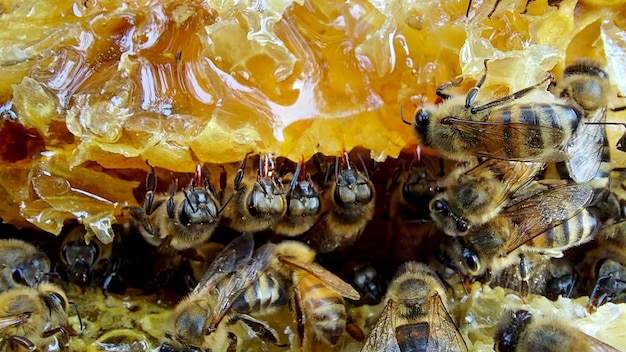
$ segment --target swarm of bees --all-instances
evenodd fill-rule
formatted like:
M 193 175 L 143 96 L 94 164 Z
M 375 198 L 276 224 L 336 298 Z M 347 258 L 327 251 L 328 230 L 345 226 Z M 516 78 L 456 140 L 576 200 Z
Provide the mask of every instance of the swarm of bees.
M 457 287 L 469 292 L 473 282 L 503 287 L 524 299 L 535 293 L 549 298 L 589 296 L 588 310 L 592 312 L 605 303 L 626 301 L 626 170 L 611 169 L 608 142 L 605 133 L 607 113 L 624 109 L 608 107 L 609 77 L 597 63 L 580 60 L 566 68 L 562 78 L 555 83 L 552 75 L 532 86 L 492 101 L 480 102 L 480 90 L 486 80 L 489 66 L 486 60 L 483 75 L 465 96 L 453 96 L 446 91 L 463 83 L 459 78 L 436 89 L 442 103 L 418 108 L 412 125 L 421 144 L 410 157 L 386 161 L 384 166 L 366 162 L 363 151 L 344 152 L 341 157 L 322 156 L 295 162 L 266 153 L 253 157 L 247 154 L 239 165 L 197 165 L 194 175 L 168 175 L 150 165 L 140 206 L 127 207 L 128 225 L 119 229 L 115 243 L 85 242 L 86 231 L 80 224 L 68 224 L 52 258 L 24 241 L 9 238 L 0 244 L 3 262 L 0 279 L 5 305 L 0 316 L 3 350 L 66 349 L 75 331 L 68 322 L 68 299 L 61 285 L 77 284 L 81 294 L 97 289 L 107 296 L 131 287 L 163 297 L 176 305 L 158 333 L 159 351 L 246 351 L 250 339 L 267 350 L 313 351 L 320 346 L 326 350 L 397 351 L 468 351 L 473 343 L 461 331 L 462 319 L 450 312 L 460 297 Z M 549 350 L 546 341 L 565 341 L 594 350 L 615 350 L 610 346 L 550 317 L 519 310 L 504 313 L 493 337 L 495 351 Z M 379 307 L 366 319 L 358 319 L 360 306 Z M 278 311 L 287 312 L 287 322 L 271 319 Z M 165 191 L 158 187 L 167 176 L 172 180 Z M 439 156 L 422 152 L 423 146 L 435 150 Z M 139 262 L 135 252 L 147 253 Z

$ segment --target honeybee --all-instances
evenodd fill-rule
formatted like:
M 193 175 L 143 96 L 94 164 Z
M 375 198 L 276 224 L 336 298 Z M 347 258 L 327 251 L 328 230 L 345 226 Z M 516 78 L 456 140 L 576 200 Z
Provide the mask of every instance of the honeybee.
M 493 276 L 497 276 L 503 269 L 512 265 L 520 265 L 520 272 L 527 273 L 530 265 L 526 257 L 530 256 L 533 261 L 538 258 L 561 257 L 563 251 L 587 242 L 592 239 L 599 225 L 595 216 L 585 209 L 593 195 L 592 188 L 583 184 L 554 187 L 522 200 L 504 209 L 501 214 L 485 224 L 471 228 L 467 236 L 454 238 L 447 253 L 452 265 L 465 275 L 481 277 L 487 281 Z
M 613 347 L 599 340 L 580 331 L 563 320 L 556 317 L 552 318 L 541 318 L 533 317 L 531 313 L 525 310 L 506 311 L 494 336 L 495 350 L 499 352 L 548 351 L 619 351 Z
M 386 242 L 390 244 L 393 261 L 398 264 L 411 260 L 426 260 L 426 258 L 419 258 L 419 254 L 429 254 L 427 249 L 431 244 L 439 242 L 441 234 L 431 217 L 428 205 L 439 190 L 438 181 L 438 176 L 442 174 L 445 166 L 443 159 L 424 156 L 421 153 L 419 145 L 415 150 L 414 157 L 407 168 L 404 158 L 400 160 L 386 188 L 386 211 L 383 215 L 389 220 L 389 228 L 386 233 L 389 238 Z M 436 166 L 438 160 L 440 166 Z
M 40 283 L 45 280 L 45 276 L 50 272 L 50 262 L 46 254 L 38 250 L 32 245 L 24 241 L 17 239 L 0 239 L 0 292 L 23 285 L 26 286 L 35 287 Z
M 600 263 L 596 274 L 597 278 L 592 292 L 589 296 L 588 308 L 595 309 L 605 303 L 610 302 L 621 303 L 626 301 L 626 266 L 622 263 L 611 258 L 606 258 Z
M 413 262 L 407 262 L 401 266 L 389 286 L 386 297 L 387 303 L 381 315 L 366 341 L 361 351 L 365 352 L 402 351 L 468 351 L 466 343 L 448 312 L 445 305 L 447 301 L 447 293 L 437 274 L 424 264 Z
M 104 244 L 94 237 L 87 243 L 85 239 L 86 230 L 81 224 L 72 224 L 65 232 L 63 241 L 60 248 L 60 257 L 63 264 L 66 265 L 66 271 L 69 280 L 75 282 L 84 289 L 90 284 L 95 275 L 106 273 L 112 264 L 111 256 L 112 256 L 114 242 Z
M 565 162 L 569 177 L 576 182 L 587 182 L 595 178 L 603 159 L 603 147 L 606 142 L 604 127 L 599 123 L 605 121 L 607 113 L 608 96 L 610 88 L 608 75 L 595 63 L 588 60 L 578 60 L 565 69 L 562 81 L 556 87 L 556 93 L 570 104 L 583 113 L 583 118 L 570 139 L 565 146 L 564 150 L 572 157 Z
M 325 253 L 348 247 L 353 244 L 359 238 L 369 221 L 373 218 L 375 210 L 375 188 L 368 175 L 364 165 L 365 175 L 351 165 L 348 153 L 344 152 L 340 163 L 338 157 L 335 161 L 334 170 L 334 182 L 330 182 L 323 195 L 323 207 L 325 211 L 318 222 L 307 235 L 307 242 L 321 253 Z M 339 166 L 341 163 L 341 171 Z
M 239 296 L 243 294 L 258 278 L 267 269 L 273 250 L 273 245 L 268 244 L 254 251 L 254 241 L 251 234 L 245 234 L 238 237 L 229 244 L 211 264 L 194 290 L 177 305 L 171 316 L 169 325 L 166 329 L 165 339 L 159 351 L 189 351 L 220 350 L 233 347 L 226 328 L 217 328 L 223 324 L 227 325 L 237 321 L 254 326 L 254 330 L 265 327 L 264 332 L 277 340 L 275 331 L 261 322 L 245 314 L 232 314 L 231 308 Z M 229 319 L 224 319 L 229 314 Z
M 474 88 L 470 90 L 466 97 L 453 97 L 442 92 L 449 87 L 457 84 L 461 81 L 449 82 L 437 88 L 437 95 L 445 100 L 439 106 L 426 106 L 417 110 L 414 122 L 414 128 L 421 143 L 425 146 L 435 149 L 443 156 L 454 160 L 467 161 L 477 156 L 497 159 L 538 162 L 565 161 L 570 156 L 561 150 L 578 126 L 581 114 L 578 110 L 557 100 L 532 101 L 523 98 L 547 81 L 550 77 L 536 85 L 526 88 L 504 97 L 476 107 L 474 102 L 487 74 L 487 61 L 485 61 L 485 72 Z
M 0 333 L 3 337 L 0 343 L 1 350 L 20 350 L 20 346 L 28 350 L 48 350 L 48 346 L 55 345 L 54 335 L 59 335 L 58 343 L 61 350 L 67 350 L 69 342 L 69 325 L 66 311 L 68 303 L 65 293 L 58 286 L 48 283 L 41 283 L 36 288 L 26 287 L 13 288 L 0 293 Z
M 386 291 L 386 281 L 380 265 L 376 266 L 366 261 L 349 261 L 345 265 L 341 276 L 345 278 L 359 293 L 361 297 L 359 301 L 355 302 L 355 305 L 361 305 L 365 304 L 370 305 L 377 305 L 382 299 Z
M 287 207 L 285 215 L 279 220 L 274 229 L 276 233 L 286 236 L 293 237 L 301 235 L 311 229 L 318 220 L 321 213 L 321 193 L 318 187 L 312 180 L 306 170 L 306 164 L 303 158 L 292 175 L 286 175 L 282 181 L 290 185 L 287 196 Z
M 130 206 L 130 214 L 140 222 L 139 230 L 146 241 L 152 245 L 170 247 L 176 250 L 182 250 L 196 246 L 208 240 L 213 234 L 219 223 L 219 216 L 223 209 L 214 186 L 203 172 L 200 163 L 196 167 L 196 171 L 187 188 L 180 191 L 177 190 L 177 180 L 171 184 L 167 195 L 161 195 L 155 194 L 157 186 L 157 177 L 153 167 L 149 165 L 151 170 L 146 179 L 147 192 L 145 198 L 143 209 L 135 206 Z
M 291 296 L 292 307 L 297 319 L 301 350 L 309 345 L 307 337 L 307 331 L 311 331 L 320 340 L 331 346 L 336 346 L 345 331 L 352 332 L 352 330 L 346 330 L 348 315 L 343 297 L 358 301 L 360 295 L 354 288 L 315 262 L 316 253 L 313 249 L 302 243 L 294 241 L 285 241 L 276 245 L 274 250 L 275 254 L 271 268 L 280 275 L 288 278 L 291 282 L 292 298 Z
M 247 159 L 247 154 L 242 163 L 234 182 L 233 199 L 224 209 L 223 217 L 227 219 L 227 225 L 234 230 L 240 232 L 259 232 L 274 227 L 287 211 L 287 198 L 277 173 L 273 154 L 269 153 L 264 155 L 259 154 L 259 162 L 257 176 L 253 178 L 244 176 Z
M 529 182 L 544 166 L 539 163 L 521 162 L 505 160 L 488 159 L 475 166 L 463 167 L 457 167 L 440 184 L 443 190 L 430 203 L 431 217 L 446 234 L 452 236 L 464 236 L 472 226 L 481 225 L 494 218 L 502 209 L 511 195 Z

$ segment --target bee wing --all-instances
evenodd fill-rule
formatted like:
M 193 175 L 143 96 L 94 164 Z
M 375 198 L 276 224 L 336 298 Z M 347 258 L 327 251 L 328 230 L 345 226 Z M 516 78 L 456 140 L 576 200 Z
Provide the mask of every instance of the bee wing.
M 26 313 L 21 315 L 15 316 L 9 316 L 0 318 L 0 330 L 2 330 L 19 325 L 23 323 L 28 319 L 30 314 Z
M 582 184 L 560 186 L 549 189 L 513 205 L 505 210 L 503 214 L 511 217 L 512 221 L 517 225 L 515 231 L 516 235 L 509 241 L 505 250 L 507 255 L 528 241 L 552 228 L 557 226 L 568 220 L 577 214 L 585 207 L 589 204 L 593 196 L 593 191 L 590 186 Z
M 226 279 L 225 283 L 218 288 L 218 294 L 215 306 L 212 312 L 212 318 L 207 320 L 211 323 L 209 326 L 216 327 L 228 311 L 238 297 L 242 294 L 257 280 L 261 273 L 265 271 L 269 265 L 269 261 L 274 249 L 274 244 L 266 244 L 254 252 L 254 259 L 248 261 L 243 265 L 238 265 L 236 271 L 231 273 Z
M 615 352 L 620 351 L 614 347 L 599 340 L 591 336 L 584 333 L 581 333 L 582 338 L 585 342 L 585 346 L 587 346 L 589 351 L 602 352 Z
M 542 162 L 555 162 L 569 160 L 569 154 L 557 149 L 559 145 L 544 144 L 548 141 L 564 140 L 565 134 L 563 130 L 547 126 L 519 123 L 510 123 L 502 121 L 475 121 L 451 117 L 447 117 L 448 121 L 454 124 L 459 133 L 466 139 L 474 141 L 475 145 L 472 151 L 476 156 L 507 160 Z M 511 148 L 516 145 L 522 145 L 525 147 L 514 150 L 516 155 L 511 156 Z M 506 136 L 507 140 L 503 142 L 503 136 Z M 531 141 L 541 141 L 535 144 Z M 545 150 L 551 150 L 548 154 Z
M 197 285 L 193 290 L 192 295 L 211 292 L 215 287 L 217 283 L 227 276 L 247 265 L 252 255 L 254 248 L 254 240 L 252 234 L 246 233 L 234 239 L 230 244 L 226 246 L 214 260 L 207 269 Z
M 429 326 L 429 334 L 428 351 L 447 351 L 452 352 L 463 351 L 467 352 L 468 348 L 463 338 L 456 325 L 449 314 L 443 303 L 439 294 L 435 293 L 429 300 L 428 322 Z
M 535 163 L 493 159 L 487 159 L 468 171 L 467 174 L 471 176 L 484 177 L 481 175 L 497 173 L 497 175 L 502 181 L 503 191 L 496 195 L 493 195 L 499 197 L 496 204 L 501 205 L 516 191 L 529 182 L 544 166 L 540 163 Z
M 388 301 L 375 325 L 369 334 L 360 352 L 401 352 L 399 345 L 396 338 L 393 320 L 393 300 L 388 300 Z
M 574 134 L 566 145 L 565 150 L 572 158 L 565 163 L 570 176 L 575 182 L 582 183 L 590 181 L 596 174 L 602 161 L 602 151 L 605 140 L 604 125 L 581 123 Z M 607 109 L 604 107 L 597 110 L 591 117 L 589 122 L 601 122 L 605 120 Z
M 325 286 L 326 286 L 344 297 L 354 300 L 360 300 L 360 294 L 349 284 L 317 263 L 313 262 L 303 262 L 291 257 L 280 257 L 280 261 L 296 267 L 308 272 L 323 282 Z

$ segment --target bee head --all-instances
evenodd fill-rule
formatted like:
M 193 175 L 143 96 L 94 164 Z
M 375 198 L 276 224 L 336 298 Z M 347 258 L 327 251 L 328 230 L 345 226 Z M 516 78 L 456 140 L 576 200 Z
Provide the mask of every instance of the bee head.
M 431 212 L 431 216 L 439 225 L 446 234 L 453 236 L 464 236 L 468 234 L 470 227 L 466 220 L 456 215 L 451 209 L 447 201 L 443 199 L 434 198 L 429 205 Z
M 419 137 L 422 144 L 426 144 L 426 139 L 425 137 L 428 133 L 428 128 L 431 120 L 432 112 L 424 108 L 420 108 L 422 109 L 418 109 L 415 115 L 414 128 Z
M 499 352 L 503 352 L 514 351 L 517 345 L 517 342 L 521 333 L 526 325 L 530 323 L 532 316 L 527 310 L 519 310 L 515 312 L 506 311 L 505 316 L 502 320 L 500 327 L 496 332 L 494 336 L 495 343 L 494 345 L 494 349 Z

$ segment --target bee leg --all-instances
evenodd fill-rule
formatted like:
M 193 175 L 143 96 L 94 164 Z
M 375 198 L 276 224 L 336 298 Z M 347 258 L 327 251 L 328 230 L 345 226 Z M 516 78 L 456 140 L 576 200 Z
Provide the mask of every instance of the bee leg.
M 345 326 L 346 331 L 351 337 L 357 341 L 362 343 L 364 342 L 366 337 L 364 333 L 360 327 L 354 322 L 354 320 L 351 315 L 348 315 L 347 317 L 346 324 L 346 328 Z
M 463 80 L 463 77 L 458 77 L 453 80 L 454 81 L 447 82 L 439 86 L 436 90 L 436 95 L 445 100 L 449 99 L 452 96 L 443 92 L 445 90 L 452 87 L 455 87 L 461 84 Z M 469 10 L 469 5 L 468 7 L 468 12 Z M 470 6 L 471 4 L 471 0 L 470 1 Z
M 237 350 L 238 339 L 236 335 L 234 333 L 230 332 L 228 332 L 228 336 L 229 342 L 226 351 L 229 352 L 236 352 Z
M 529 281 L 530 269 L 530 265 L 526 258 L 523 254 L 520 254 L 519 271 L 521 283 L 521 288 L 520 292 L 525 299 L 529 293 Z
M 34 351 L 37 349 L 33 342 L 26 338 L 27 337 L 15 336 L 10 336 L 9 339 L 9 345 L 13 345 L 13 343 L 15 343 L 25 348 L 30 351 Z
M 171 219 L 175 219 L 175 207 L 174 196 L 176 192 L 177 188 L 177 182 L 173 182 L 170 186 L 169 189 L 169 196 L 166 202 L 166 206 L 168 217 Z
M 488 19 L 491 19 L 491 17 L 496 10 L 498 6 L 501 1 L 502 0 L 496 0 L 495 4 L 494 5 L 494 6 L 490 12 L 487 16 Z
M 67 330 L 63 327 L 59 327 L 55 328 L 43 331 L 42 336 L 42 337 L 46 338 L 58 333 L 60 333 L 59 343 L 62 351 L 66 351 L 68 350 L 69 342 L 69 335 Z
M 520 14 L 526 14 L 528 9 L 528 7 L 530 3 L 531 2 L 535 0 L 527 0 L 525 6 L 524 11 Z
M 272 328 L 265 322 L 259 320 L 249 315 L 241 313 L 237 315 L 237 319 L 239 320 L 251 329 L 257 337 L 259 337 L 262 341 L 266 343 L 270 343 L 278 347 L 288 347 L 288 344 L 280 344 L 278 341 L 279 338 L 277 332 Z
M 468 4 L 466 11 L 466 15 L 465 13 L 466 19 L 469 15 L 469 12 L 472 4 L 472 0 L 469 0 L 468 3 Z
M 154 168 L 146 160 L 146 164 L 150 167 L 151 171 L 146 177 L 146 187 L 147 191 L 145 195 L 144 204 L 144 210 L 147 215 L 151 215 L 158 206 L 157 204 L 154 204 L 154 194 L 157 188 L 157 177 Z
M 296 285 L 293 289 L 294 293 L 293 300 L 293 309 L 296 316 L 297 328 L 298 335 L 299 341 L 300 351 L 304 351 L 304 346 L 305 330 L 304 332 L 305 318 L 303 312 L 300 305 L 301 301 L 301 295 Z
M 222 204 L 217 214 L 221 213 L 234 197 L 241 189 L 241 184 L 244 178 L 244 174 L 248 156 L 253 152 L 248 152 L 245 156 L 243 161 L 235 176 L 233 184 L 233 191 L 229 196 Z M 226 181 L 226 173 L 224 168 L 223 173 L 220 177 L 221 183 L 223 179 L 224 186 L 223 189 L 225 188 Z
M 471 107 L 470 113 L 475 114 L 478 112 L 491 109 L 500 105 L 506 104 L 512 101 L 520 98 L 528 94 L 532 91 L 538 88 L 543 85 L 548 81 L 552 81 L 553 77 L 550 73 L 550 75 L 544 79 L 540 82 L 532 86 L 528 87 L 496 100 L 490 102 L 480 106 L 475 107 Z M 468 101 L 472 92 L 472 91 L 469 92 L 467 97 Z M 466 107 L 470 108 L 471 104 L 467 106 L 467 100 L 466 101 Z
M 144 209 L 141 208 L 136 206 L 130 206 L 129 208 L 128 206 L 129 212 L 129 214 L 134 218 L 140 222 L 143 228 L 148 234 L 153 235 L 155 234 L 154 230 L 149 220 L 149 218 Z

